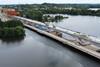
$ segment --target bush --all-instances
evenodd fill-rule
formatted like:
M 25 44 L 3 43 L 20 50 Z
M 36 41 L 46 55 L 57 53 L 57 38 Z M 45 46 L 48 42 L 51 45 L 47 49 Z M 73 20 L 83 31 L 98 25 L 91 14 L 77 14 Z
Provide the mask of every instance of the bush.
M 24 32 L 23 27 L 19 26 L 18 25 L 15 29 L 15 33 L 17 36 L 21 36 L 25 35 L 25 30 Z

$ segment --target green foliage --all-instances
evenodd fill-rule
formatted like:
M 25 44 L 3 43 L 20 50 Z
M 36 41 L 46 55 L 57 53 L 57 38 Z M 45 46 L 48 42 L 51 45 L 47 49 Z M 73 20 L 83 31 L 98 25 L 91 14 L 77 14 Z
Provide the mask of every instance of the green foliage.
M 58 20 L 63 19 L 65 17 L 58 15 L 60 16 L 55 16 L 55 19 Z
M 47 8 L 31 8 L 23 9 L 23 11 L 21 12 L 23 16 L 25 16 L 27 18 L 34 19 L 32 20 L 45 21 L 41 19 L 44 19 L 42 18 L 43 14 L 63 14 L 76 15 L 85 15 L 96 16 L 100 16 L 100 10 L 94 11 L 96 10 L 91 10 L 80 8 L 76 8 L 70 9 L 58 8 L 51 7 Z M 46 18 L 45 19 L 46 21 Z
M 20 22 L 22 21 L 16 20 L 12 20 L 4 22 L 4 27 L 14 27 L 18 26 L 22 26 L 24 25 Z
M 60 4 L 48 3 L 45 3 L 41 4 L 31 4 L 17 5 L 9 5 L 3 6 L 9 8 L 13 8 L 19 11 L 21 15 L 22 16 L 23 16 L 27 18 L 29 18 L 35 20 L 42 21 L 42 18 L 43 14 L 59 14 L 57 13 L 61 14 L 65 14 L 76 15 L 85 15 L 96 16 L 100 16 L 100 10 L 97 11 L 93 10 L 88 10 L 88 8 L 100 8 L 100 4 Z M 67 8 L 73 8 L 71 9 L 65 9 Z
M 15 29 L 15 33 L 17 36 L 21 36 L 25 35 L 25 30 L 24 32 L 23 27 L 19 26 L 18 25 Z
M 7 8 L 14 8 L 19 10 L 23 9 L 21 10 L 25 9 L 30 8 L 28 9 L 33 8 L 49 8 L 50 6 L 50 8 L 54 7 L 61 8 L 71 8 L 69 7 L 76 8 L 82 8 L 82 9 L 86 8 L 84 9 L 89 8 L 100 8 L 100 4 L 74 4 L 76 3 L 72 4 L 63 4 L 49 3 L 44 3 L 40 4 L 25 4 L 11 5 L 2 5 L 2 7 Z
M 3 23 L 0 18 L 0 28 L 4 27 L 3 26 Z
M 54 17 L 53 17 L 49 15 L 45 15 L 44 17 L 43 15 L 42 21 L 45 22 L 57 22 L 63 19 L 65 17 L 58 15 Z
M 100 16 L 100 10 L 94 11 L 96 10 L 92 10 L 82 9 L 62 9 L 56 8 L 53 8 L 49 9 L 41 9 L 41 11 L 45 14 L 64 14 L 77 15 L 87 15 L 96 16 Z
M 40 21 L 42 20 L 43 13 L 40 11 L 36 10 L 32 9 L 34 10 L 27 10 L 27 12 L 24 12 L 26 17 L 32 19 Z
M 11 21 L 1 22 L 0 23 L 0 38 L 15 38 L 20 37 L 25 35 L 25 31 L 24 30 L 23 25 L 20 21 L 16 20 L 9 20 Z

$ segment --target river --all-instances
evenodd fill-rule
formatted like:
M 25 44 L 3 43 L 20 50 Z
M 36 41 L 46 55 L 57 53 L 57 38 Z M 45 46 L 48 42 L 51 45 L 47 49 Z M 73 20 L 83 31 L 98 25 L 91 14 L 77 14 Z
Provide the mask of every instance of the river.
M 100 38 L 100 28 L 99 30 L 100 24 L 100 17 L 92 16 L 69 16 L 69 18 L 68 19 L 64 19 L 60 22 L 57 24 L 57 25 L 67 29 L 71 29 L 71 30 L 80 32 L 85 33 L 89 35 L 95 36 Z
M 100 67 L 100 63 L 84 55 L 83 55 L 80 53 L 73 50 L 68 47 L 63 47 L 62 44 L 55 41 L 44 36 L 38 34 L 33 31 L 26 29 L 25 30 L 26 35 L 24 39 L 16 41 L 12 41 L 8 40 L 10 41 L 3 40 L 5 41 L 0 40 L 0 67 Z
M 99 30 L 100 26 L 100 17 L 94 16 L 88 16 L 74 15 L 68 15 L 64 14 L 66 15 L 60 14 L 67 17 L 68 17 L 70 18 L 66 18 L 62 20 L 57 22 L 53 22 L 54 25 L 67 29 L 68 29 L 79 32 L 83 33 L 97 37 L 99 37 L 100 39 L 100 28 Z M 54 16 L 57 14 L 50 14 L 48 15 Z M 52 22 L 51 21 L 51 23 L 52 23 Z

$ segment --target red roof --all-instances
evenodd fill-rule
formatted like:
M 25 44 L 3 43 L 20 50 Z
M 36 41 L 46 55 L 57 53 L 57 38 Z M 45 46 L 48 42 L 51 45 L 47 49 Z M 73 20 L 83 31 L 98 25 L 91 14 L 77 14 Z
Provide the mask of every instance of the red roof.
M 3 12 L 6 13 L 8 15 L 12 16 L 16 16 L 20 13 L 18 12 L 14 9 L 5 9 L 4 7 Z

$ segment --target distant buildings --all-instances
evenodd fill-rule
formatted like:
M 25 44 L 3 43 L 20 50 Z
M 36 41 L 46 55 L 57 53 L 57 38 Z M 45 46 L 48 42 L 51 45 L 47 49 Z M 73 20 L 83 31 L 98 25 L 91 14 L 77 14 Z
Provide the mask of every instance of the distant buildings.
M 1 8 L 0 6 L 0 14 L 1 12 L 2 6 Z
M 15 16 L 19 15 L 19 11 L 18 13 L 15 9 L 7 8 L 2 8 L 1 12 L 4 13 L 9 16 Z
M 19 12 L 14 9 L 10 8 L 4 8 L 0 7 L 0 19 L 3 21 L 7 21 L 12 19 L 10 18 L 8 17 L 10 16 L 16 16 L 20 15 Z

